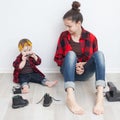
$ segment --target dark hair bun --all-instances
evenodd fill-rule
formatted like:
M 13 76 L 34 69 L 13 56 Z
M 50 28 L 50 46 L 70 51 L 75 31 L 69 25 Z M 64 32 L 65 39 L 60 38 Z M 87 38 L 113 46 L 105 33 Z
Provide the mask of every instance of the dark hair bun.
M 72 4 L 72 10 L 80 11 L 80 9 L 77 9 L 80 7 L 80 3 L 78 1 L 74 1 Z

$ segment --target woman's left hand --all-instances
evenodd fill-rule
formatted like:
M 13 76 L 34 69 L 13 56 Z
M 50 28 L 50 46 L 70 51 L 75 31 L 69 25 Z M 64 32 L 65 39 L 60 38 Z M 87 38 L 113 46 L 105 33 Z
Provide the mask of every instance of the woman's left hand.
M 84 68 L 82 67 L 76 67 L 76 73 L 80 75 L 84 73 Z
M 76 63 L 76 72 L 78 75 L 82 75 L 84 72 L 84 64 L 85 66 L 86 62 L 78 62 L 80 63 Z

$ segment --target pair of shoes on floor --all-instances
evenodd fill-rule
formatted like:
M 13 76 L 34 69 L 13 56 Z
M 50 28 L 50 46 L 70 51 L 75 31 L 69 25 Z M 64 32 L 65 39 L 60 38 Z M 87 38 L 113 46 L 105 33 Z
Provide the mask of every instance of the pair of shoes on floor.
M 13 89 L 12 87 L 13 94 L 21 94 L 22 92 L 22 87 L 20 86 L 13 86 Z
M 49 95 L 48 93 L 45 93 L 41 100 L 38 102 L 36 103 L 39 104 L 43 99 L 43 106 L 45 107 L 49 107 L 54 99 L 56 101 L 60 101 L 61 100 L 57 100 Z
M 22 96 L 18 95 L 14 96 L 12 98 L 12 108 L 15 109 L 22 107 L 27 106 L 29 103 L 27 99 L 23 99 Z

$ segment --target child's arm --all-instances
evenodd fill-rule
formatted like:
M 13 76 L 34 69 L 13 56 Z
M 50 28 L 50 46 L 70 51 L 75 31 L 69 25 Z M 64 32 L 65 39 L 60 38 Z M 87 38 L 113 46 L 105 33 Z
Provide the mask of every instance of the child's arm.
M 22 53 L 22 60 L 19 65 L 19 69 L 23 69 L 26 63 L 27 57 L 25 53 Z
M 20 70 L 25 66 L 27 57 L 25 56 L 27 55 L 24 55 L 20 54 L 13 63 L 13 67 L 16 69 Z
M 19 69 L 25 68 L 24 67 L 26 63 L 26 60 L 22 60 L 20 64 L 19 65 Z
M 35 61 L 37 61 L 38 57 L 34 52 L 31 56 L 33 58 L 34 58 Z
M 19 56 L 18 55 L 16 59 L 13 63 L 13 67 L 18 70 L 20 70 L 19 67 L 20 64 L 22 60 L 21 56 L 22 57 L 21 53 Z
M 31 61 L 33 61 L 35 65 L 40 65 L 41 61 L 41 58 L 37 55 L 34 53 L 30 56 L 34 59 Z M 31 59 L 31 58 L 30 57 L 30 59 Z

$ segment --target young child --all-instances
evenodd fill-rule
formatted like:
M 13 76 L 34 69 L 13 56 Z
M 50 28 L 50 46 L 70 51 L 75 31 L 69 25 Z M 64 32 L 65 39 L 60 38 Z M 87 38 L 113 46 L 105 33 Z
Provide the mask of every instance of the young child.
M 54 86 L 57 82 L 57 80 L 53 81 L 50 81 L 46 79 L 44 74 L 39 70 L 37 70 L 39 69 L 35 66 L 40 65 L 41 61 L 41 58 L 32 51 L 32 42 L 30 40 L 26 39 L 22 39 L 21 41 L 20 39 L 18 46 L 20 53 L 17 57 L 16 59 L 13 63 L 14 70 L 13 75 L 13 80 L 15 83 L 19 83 L 21 85 L 22 89 L 21 93 L 28 93 L 29 91 L 29 82 L 32 82 L 44 85 L 50 87 Z

